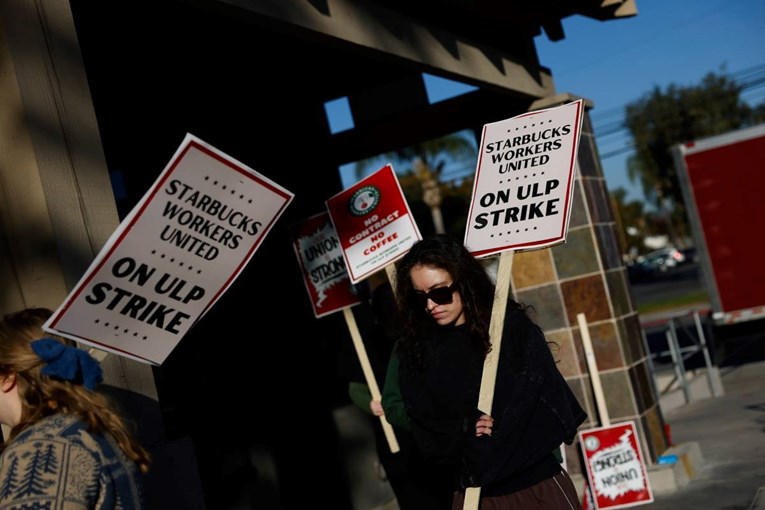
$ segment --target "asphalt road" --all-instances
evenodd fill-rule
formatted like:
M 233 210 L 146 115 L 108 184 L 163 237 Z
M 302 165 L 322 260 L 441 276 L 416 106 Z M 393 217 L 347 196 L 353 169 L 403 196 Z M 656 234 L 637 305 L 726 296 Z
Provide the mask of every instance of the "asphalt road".
M 636 305 L 659 300 L 678 298 L 695 292 L 706 291 L 706 287 L 698 263 L 691 262 L 683 265 L 668 273 L 658 274 L 650 279 L 631 282 L 632 294 Z
M 713 326 L 704 313 L 700 313 L 701 323 L 713 362 L 719 366 L 725 393 L 723 397 L 702 399 L 664 412 L 664 420 L 672 426 L 672 440 L 679 444 L 693 441 L 699 444 L 705 463 L 688 485 L 670 493 L 655 495 L 655 501 L 645 507 L 654 510 L 701 509 L 710 510 L 754 510 L 752 503 L 759 490 L 765 491 L 765 451 L 762 447 L 765 418 L 765 402 L 763 396 L 765 379 L 765 320 L 750 321 L 731 326 Z M 690 263 L 667 275 L 662 275 L 649 281 L 634 282 L 631 286 L 635 305 L 679 297 L 706 289 L 698 264 Z M 698 336 L 691 308 L 671 310 L 664 318 L 675 316 L 676 333 L 681 347 L 698 346 Z M 650 317 L 641 317 L 649 348 L 655 354 L 668 351 L 666 336 L 669 325 L 668 320 L 661 321 L 661 313 Z M 702 351 L 687 351 L 684 356 L 685 369 L 705 367 Z M 665 355 L 653 359 L 655 370 L 671 370 L 671 356 Z
M 670 319 L 674 317 L 678 341 L 681 348 L 687 348 L 698 344 L 699 337 L 693 314 L 697 310 L 713 363 L 722 366 L 734 366 L 755 361 L 765 360 L 765 319 L 745 322 L 730 326 L 714 326 L 708 316 L 709 304 L 699 303 L 653 314 L 641 314 L 641 320 L 651 352 L 657 354 L 664 351 L 665 355 L 655 359 L 658 366 L 671 361 L 668 352 L 666 334 Z M 651 279 L 630 283 L 635 306 L 652 302 L 668 300 L 707 290 L 698 263 L 691 262 L 680 267 L 669 273 L 658 275 Z M 686 353 L 686 369 L 692 369 L 706 366 L 702 352 L 698 350 L 697 354 Z

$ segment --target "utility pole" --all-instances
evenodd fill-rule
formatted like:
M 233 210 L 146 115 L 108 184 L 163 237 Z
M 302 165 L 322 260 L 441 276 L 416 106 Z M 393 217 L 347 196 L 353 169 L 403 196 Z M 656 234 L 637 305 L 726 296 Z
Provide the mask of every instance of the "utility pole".
M 445 228 L 441 208 L 442 198 L 438 180 L 429 166 L 423 159 L 418 157 L 414 162 L 415 174 L 421 184 L 423 191 L 423 200 L 430 209 L 436 233 L 445 233 Z

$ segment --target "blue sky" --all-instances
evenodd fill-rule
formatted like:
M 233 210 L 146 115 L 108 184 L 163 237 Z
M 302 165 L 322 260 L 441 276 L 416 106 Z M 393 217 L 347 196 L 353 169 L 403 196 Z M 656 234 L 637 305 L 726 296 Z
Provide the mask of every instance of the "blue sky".
M 602 22 L 578 15 L 563 19 L 565 39 L 552 43 L 544 33 L 535 39 L 541 64 L 551 69 L 557 90 L 584 97 L 595 103 L 591 113 L 609 191 L 621 186 L 628 191 L 627 200 L 643 199 L 642 190 L 627 179 L 626 161 L 630 153 L 628 131 L 610 129 L 623 119 L 624 107 L 648 93 L 656 86 L 664 90 L 669 85 L 696 86 L 708 72 L 728 72 L 734 79 L 753 84 L 742 93 L 742 98 L 754 106 L 765 101 L 765 0 L 637 0 L 638 16 Z M 466 86 L 426 76 L 425 83 L 432 102 L 469 90 Z M 336 105 L 328 105 L 329 119 L 343 125 L 345 107 L 340 99 Z M 347 164 L 341 171 L 344 188 L 355 183 Z M 600 136 L 599 132 L 617 131 L 612 134 Z
M 623 106 L 640 98 L 657 86 L 663 90 L 671 83 L 682 86 L 697 86 L 707 73 L 724 70 L 743 82 L 764 82 L 743 90 L 742 98 L 753 105 L 765 102 L 765 0 L 637 0 L 638 16 L 602 22 L 580 16 L 573 16 L 563 20 L 565 39 L 552 43 L 544 34 L 535 39 L 541 64 L 551 69 L 557 92 L 567 92 L 591 99 L 595 106 L 591 111 L 601 157 L 624 150 L 629 139 L 627 131 L 603 137 L 598 136 L 598 129 L 623 119 Z M 622 187 L 628 190 L 628 199 L 643 199 L 642 191 L 628 180 L 626 173 L 626 160 L 630 152 L 602 159 L 608 189 Z

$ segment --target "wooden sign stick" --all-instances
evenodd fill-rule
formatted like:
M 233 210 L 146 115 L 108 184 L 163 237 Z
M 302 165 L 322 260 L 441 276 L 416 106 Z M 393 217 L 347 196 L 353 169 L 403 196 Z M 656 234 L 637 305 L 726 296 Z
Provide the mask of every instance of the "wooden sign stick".
M 491 415 L 497 371 L 500 355 L 501 341 L 507 302 L 510 286 L 513 252 L 509 251 L 501 253 L 499 261 L 489 333 L 490 335 L 491 351 L 487 356 L 484 364 L 477 408 L 484 413 Z M 480 487 L 470 487 L 466 489 L 463 510 L 478 510 L 480 501 Z
M 602 427 L 610 427 L 610 421 L 600 377 L 585 314 L 578 312 L 577 318 L 589 372 L 591 383 L 597 406 Z
M 354 346 L 362 368 L 372 399 L 381 401 L 382 397 L 378 386 L 370 363 L 354 316 L 350 307 L 343 309 L 344 316 L 352 338 Z M 392 453 L 397 453 L 400 449 L 393 428 L 383 414 L 380 419 L 389 446 Z
M 389 264 L 385 266 L 386 275 L 395 296 L 396 286 L 396 269 L 394 264 Z

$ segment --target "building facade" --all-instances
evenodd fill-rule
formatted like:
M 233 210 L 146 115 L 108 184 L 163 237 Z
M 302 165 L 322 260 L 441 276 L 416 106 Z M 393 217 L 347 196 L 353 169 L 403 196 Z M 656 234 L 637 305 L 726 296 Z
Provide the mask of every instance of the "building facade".
M 341 317 L 313 318 L 286 226 L 324 210 L 324 200 L 341 190 L 338 166 L 467 129 L 480 133 L 483 124 L 587 96 L 587 91 L 556 92 L 552 72 L 538 61 L 533 37 L 564 38 L 561 19 L 577 14 L 613 21 L 636 14 L 634 1 L 506 2 L 236 1 L 143 1 L 120 4 L 65 0 L 7 0 L 0 5 L 0 273 L 7 284 L 0 295 L 2 313 L 26 306 L 58 307 L 119 223 L 156 179 L 186 133 L 194 134 L 294 192 L 296 197 L 242 274 L 211 311 L 187 335 L 160 368 L 111 355 L 102 356 L 107 379 L 141 426 L 141 436 L 157 455 L 153 479 L 149 480 L 149 496 L 158 501 L 172 493 L 175 507 L 224 508 L 235 504 L 231 499 L 260 478 L 260 492 L 249 497 L 266 507 L 271 498 L 288 508 L 300 508 L 316 497 L 303 489 L 307 476 L 325 488 L 337 508 L 352 508 L 350 484 L 334 412 L 344 401 L 337 374 L 338 353 L 351 341 Z M 568 242 L 553 248 L 516 254 L 511 284 L 513 296 L 539 309 L 538 321 L 558 347 L 560 369 L 589 412 L 588 428 L 600 424 L 576 315 L 586 314 L 611 422 L 634 419 L 652 461 L 667 447 L 641 332 L 616 240 L 615 223 L 589 118 L 585 116 Z M 430 105 L 421 77 L 424 72 L 476 86 L 475 92 Z M 347 97 L 355 128 L 332 135 L 323 109 L 326 101 Z M 568 464 L 574 473 L 582 473 L 576 446 L 568 447 Z

